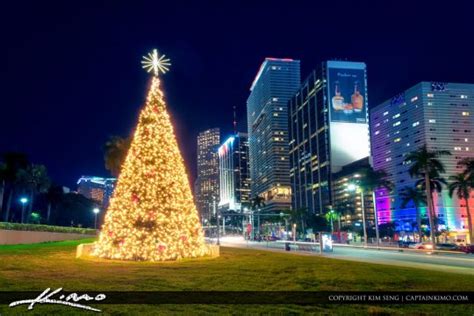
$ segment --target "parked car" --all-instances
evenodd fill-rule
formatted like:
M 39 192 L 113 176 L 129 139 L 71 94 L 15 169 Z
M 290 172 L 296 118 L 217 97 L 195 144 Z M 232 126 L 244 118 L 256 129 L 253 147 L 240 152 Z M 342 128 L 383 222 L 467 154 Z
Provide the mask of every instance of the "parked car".
M 425 249 L 429 250 L 433 249 L 433 244 L 428 242 L 423 242 L 419 243 L 413 243 L 408 245 L 408 248 L 415 249 Z
M 438 243 L 440 244 L 436 244 L 436 249 L 441 250 L 458 250 L 458 246 L 456 244 L 444 243 Z
M 474 254 L 474 245 L 466 245 L 464 246 L 460 246 L 459 249 L 460 250 L 468 254 Z
M 409 248 L 410 245 L 415 244 L 417 243 L 413 241 L 399 241 L 398 244 L 399 242 L 399 247 L 402 248 Z

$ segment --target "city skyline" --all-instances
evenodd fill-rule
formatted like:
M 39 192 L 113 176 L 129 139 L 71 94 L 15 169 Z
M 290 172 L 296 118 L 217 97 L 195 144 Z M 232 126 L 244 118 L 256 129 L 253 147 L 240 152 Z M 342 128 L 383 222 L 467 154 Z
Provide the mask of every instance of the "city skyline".
M 165 75 L 166 97 L 174 105 L 170 110 L 176 123 L 178 137 L 192 181 L 196 176 L 195 159 L 196 147 L 193 140 L 199 131 L 214 126 L 220 126 L 225 136 L 233 130 L 232 117 L 233 106 L 237 106 L 237 118 L 241 126 L 245 126 L 245 101 L 255 70 L 264 57 L 287 57 L 301 60 L 303 79 L 319 62 L 335 57 L 366 62 L 369 73 L 369 108 L 420 81 L 470 82 L 469 70 L 474 66 L 467 49 L 453 51 L 443 44 L 448 33 L 450 42 L 466 43 L 469 28 L 467 15 L 472 5 L 466 2 L 464 10 L 461 6 L 427 7 L 420 4 L 410 5 L 410 11 L 400 10 L 400 4 L 379 8 L 383 14 L 373 16 L 367 4 L 348 4 L 341 17 L 360 16 L 360 25 L 355 36 L 341 25 L 336 25 L 327 17 L 319 18 L 318 43 L 307 42 L 308 35 L 313 32 L 311 15 L 315 8 L 330 12 L 336 8 L 329 4 L 297 5 L 293 8 L 255 4 L 250 14 L 247 6 L 241 6 L 230 13 L 224 5 L 213 7 L 217 14 L 207 22 L 197 23 L 195 11 L 202 8 L 190 6 L 181 11 L 185 22 L 181 27 L 165 16 L 160 22 L 147 19 L 149 6 L 134 6 L 133 19 L 127 6 L 119 4 L 112 9 L 114 17 L 102 15 L 111 8 L 104 5 L 68 13 L 66 6 L 39 6 L 33 3 L 25 3 L 32 8 L 20 16 L 20 6 L 8 4 L 9 17 L 2 19 L 2 30 L 13 29 L 5 37 L 10 45 L 0 53 L 7 66 L 0 79 L 4 105 L 4 117 L 11 117 L 0 126 L 0 147 L 5 151 L 25 151 L 35 160 L 50 166 L 50 173 L 57 182 L 71 187 L 81 174 L 109 175 L 103 168 L 101 147 L 110 134 L 126 136 L 130 133 L 144 99 L 142 88 L 147 85 L 147 77 L 136 67 L 141 56 L 157 44 L 173 61 L 173 70 Z M 268 21 L 283 18 L 287 23 L 266 28 L 254 28 L 255 23 Z M 226 66 L 233 80 L 213 82 Z M 434 32 L 436 17 L 446 21 L 442 31 Z M 38 22 L 38 16 L 45 23 L 35 32 L 30 32 Z M 385 22 L 400 19 L 408 22 L 397 26 Z M 251 22 L 235 28 L 235 22 L 246 18 Z M 292 23 L 296 12 L 308 18 Z M 91 22 L 87 28 L 78 28 L 83 18 Z M 292 35 L 275 40 L 282 31 Z M 178 8 L 166 3 L 166 9 L 174 12 Z M 214 41 L 224 34 L 229 42 Z M 197 26 L 195 31 L 188 30 L 190 24 Z M 134 32 L 128 32 L 126 26 L 131 26 Z M 70 59 L 75 62 L 71 71 Z M 262 17 L 264 9 L 270 13 Z M 215 29 L 215 23 L 223 26 Z

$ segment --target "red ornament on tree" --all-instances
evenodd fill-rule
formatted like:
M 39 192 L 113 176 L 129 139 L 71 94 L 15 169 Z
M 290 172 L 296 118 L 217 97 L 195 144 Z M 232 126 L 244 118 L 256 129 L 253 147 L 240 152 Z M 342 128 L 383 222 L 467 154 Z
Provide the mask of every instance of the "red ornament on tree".
M 134 193 L 132 193 L 132 197 L 131 198 L 132 202 L 137 203 L 139 202 L 139 199 L 138 194 Z
M 164 245 L 159 245 L 158 247 L 158 251 L 161 252 L 165 251 L 166 250 L 166 246 Z

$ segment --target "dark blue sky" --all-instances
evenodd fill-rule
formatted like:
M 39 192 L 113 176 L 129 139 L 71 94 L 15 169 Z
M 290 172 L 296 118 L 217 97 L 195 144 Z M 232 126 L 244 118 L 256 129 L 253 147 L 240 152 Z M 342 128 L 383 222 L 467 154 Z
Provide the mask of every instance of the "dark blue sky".
M 148 76 L 141 68 L 140 57 L 155 47 L 171 58 L 173 64 L 170 72 L 164 76 L 164 89 L 188 168 L 195 174 L 195 137 L 199 131 L 211 127 L 222 127 L 227 134 L 232 128 L 232 106 L 237 106 L 239 119 L 244 126 L 245 104 L 251 83 L 264 57 L 289 57 L 301 60 L 303 78 L 324 59 L 341 58 L 367 62 L 369 103 L 373 106 L 421 80 L 474 82 L 473 19 L 474 6 L 467 1 L 436 2 L 432 1 L 387 1 L 342 1 L 196 1 L 187 3 L 174 1 L 60 1 L 13 1 L 9 4 L 2 3 L 0 11 L 1 68 L 0 75 L 0 152 L 14 150 L 27 152 L 33 162 L 46 164 L 54 181 L 73 187 L 76 180 L 81 174 L 104 175 L 102 146 L 109 135 L 128 135 L 134 126 L 146 92 Z

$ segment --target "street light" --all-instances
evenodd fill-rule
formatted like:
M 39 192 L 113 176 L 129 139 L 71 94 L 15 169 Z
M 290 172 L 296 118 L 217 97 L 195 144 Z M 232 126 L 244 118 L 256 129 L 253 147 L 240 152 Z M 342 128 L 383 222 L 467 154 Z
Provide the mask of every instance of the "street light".
M 366 227 L 365 212 L 364 193 L 362 188 L 358 185 L 353 183 L 349 183 L 347 186 L 347 190 L 350 191 L 356 191 L 357 193 L 357 189 L 360 193 L 361 204 L 362 220 L 363 231 L 364 239 L 364 247 L 367 247 L 367 232 Z
M 98 214 L 100 211 L 100 209 L 96 207 L 96 208 L 93 209 L 93 213 L 95 214 L 95 221 L 94 228 L 97 229 L 97 218 Z
M 25 210 L 25 206 L 28 202 L 28 198 L 24 197 L 21 197 L 19 200 L 22 205 L 21 218 L 21 223 L 24 223 L 24 216 Z

